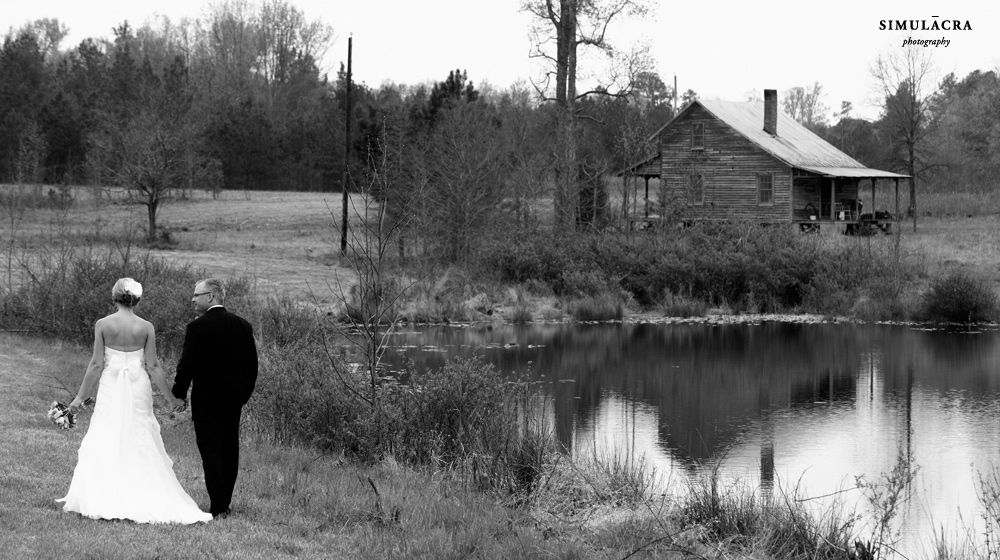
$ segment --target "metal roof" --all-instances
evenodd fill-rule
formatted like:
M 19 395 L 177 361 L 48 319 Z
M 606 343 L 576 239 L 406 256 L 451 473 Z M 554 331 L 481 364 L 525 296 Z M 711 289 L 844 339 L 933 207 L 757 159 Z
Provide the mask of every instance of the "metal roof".
M 871 178 L 907 178 L 910 176 L 901 174 L 869 168 L 839 167 L 799 166 L 799 168 L 825 176 L 832 177 Z
M 737 102 L 697 99 L 657 132 L 654 137 L 697 104 L 771 155 L 791 166 L 826 176 L 867 178 L 906 178 L 910 176 L 868 168 L 824 140 L 779 109 L 777 113 L 776 136 L 763 131 L 764 113 L 764 101 Z

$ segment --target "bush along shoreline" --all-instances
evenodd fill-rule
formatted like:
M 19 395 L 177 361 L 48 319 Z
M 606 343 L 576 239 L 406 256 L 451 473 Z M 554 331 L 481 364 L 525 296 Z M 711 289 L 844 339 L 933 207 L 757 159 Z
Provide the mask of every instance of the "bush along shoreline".
M 436 266 L 413 276 L 430 280 L 416 281 L 404 298 L 402 318 L 413 323 L 488 321 L 526 322 L 539 321 L 610 321 L 637 317 L 645 319 L 720 316 L 764 316 L 779 317 L 811 315 L 869 322 L 984 323 L 1000 321 L 1000 302 L 988 282 L 965 269 L 947 269 L 929 274 L 918 255 L 902 255 L 898 239 L 893 237 L 836 242 L 816 236 L 805 236 L 787 228 L 725 222 L 691 226 L 668 235 L 574 234 L 561 238 L 546 232 L 487 241 L 469 266 Z

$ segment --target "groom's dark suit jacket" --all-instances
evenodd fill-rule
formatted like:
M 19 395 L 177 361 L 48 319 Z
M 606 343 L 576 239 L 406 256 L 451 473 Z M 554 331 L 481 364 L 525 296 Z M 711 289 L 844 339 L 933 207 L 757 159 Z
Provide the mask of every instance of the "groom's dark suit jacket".
M 182 354 L 179 362 L 172 392 L 177 398 L 185 399 L 190 385 L 192 414 L 194 419 L 202 418 L 236 412 L 249 400 L 256 383 L 258 372 L 258 360 L 252 327 L 249 322 L 220 306 L 209 310 L 187 325 Z

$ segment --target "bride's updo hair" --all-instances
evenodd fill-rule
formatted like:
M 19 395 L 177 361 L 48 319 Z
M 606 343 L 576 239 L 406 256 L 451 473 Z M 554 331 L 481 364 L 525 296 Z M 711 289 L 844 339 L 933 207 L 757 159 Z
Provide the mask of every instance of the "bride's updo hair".
M 112 289 L 112 297 L 114 302 L 130 308 L 134 307 L 140 301 L 142 294 L 142 286 L 138 282 L 131 278 L 125 277 L 117 280 Z

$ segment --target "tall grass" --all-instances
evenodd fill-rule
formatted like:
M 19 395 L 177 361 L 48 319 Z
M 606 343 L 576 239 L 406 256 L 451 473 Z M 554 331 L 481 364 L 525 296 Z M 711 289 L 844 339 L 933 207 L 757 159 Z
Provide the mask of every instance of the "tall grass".
M 577 321 L 600 321 L 621 320 L 624 315 L 624 304 L 619 298 L 612 294 L 604 294 L 600 295 L 570 299 L 566 306 L 570 315 Z
M 680 503 L 679 519 L 686 527 L 698 527 L 706 542 L 726 542 L 731 548 L 746 554 L 761 553 L 770 558 L 853 558 L 852 543 L 857 517 L 845 515 L 838 503 L 818 512 L 807 507 L 807 501 L 800 498 L 796 491 L 774 495 L 755 491 L 739 483 L 722 484 L 715 472 L 690 485 L 688 496 Z
M 708 308 L 707 303 L 682 294 L 676 294 L 668 291 L 659 305 L 659 310 L 664 316 L 671 317 L 692 317 L 701 316 L 705 314 Z
M 592 484 L 603 502 L 635 508 L 650 499 L 657 488 L 659 481 L 655 467 L 648 463 L 645 456 L 638 456 L 617 447 L 600 452 L 595 449 L 586 468 L 590 472 L 596 474 L 596 479 Z

